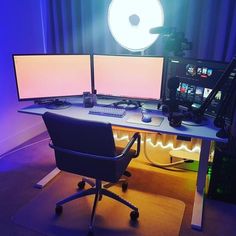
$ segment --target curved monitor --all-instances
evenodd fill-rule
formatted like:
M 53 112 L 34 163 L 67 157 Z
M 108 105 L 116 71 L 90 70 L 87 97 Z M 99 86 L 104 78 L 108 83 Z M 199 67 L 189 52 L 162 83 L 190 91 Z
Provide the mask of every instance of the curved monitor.
M 43 55 L 13 55 L 14 66 L 19 100 L 37 100 L 49 98 L 66 97 L 81 95 L 86 91 L 91 91 L 91 72 L 90 55 L 53 55 L 41 54 Z
M 162 75 L 163 75 L 164 57 L 144 56 L 137 56 L 115 55 L 94 55 L 93 59 L 94 67 L 94 82 L 96 91 L 98 95 L 103 95 L 120 97 L 124 98 L 141 99 L 148 99 L 159 100 L 161 97 Z

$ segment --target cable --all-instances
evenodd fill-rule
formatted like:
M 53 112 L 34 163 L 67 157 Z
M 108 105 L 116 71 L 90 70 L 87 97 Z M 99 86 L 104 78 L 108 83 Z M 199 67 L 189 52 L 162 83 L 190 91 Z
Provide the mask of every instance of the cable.
M 194 161 L 190 160 L 185 160 L 185 159 L 171 163 L 159 163 L 152 160 L 148 157 L 146 149 L 146 134 L 143 135 L 145 135 L 144 140 L 145 140 L 144 143 L 144 154 L 147 160 L 153 165 L 157 167 L 161 167 L 163 168 L 168 167 L 172 167 L 176 166 L 180 164 L 187 163 L 191 163 Z
M 39 141 L 37 141 L 35 142 L 24 146 L 13 150 L 8 152 L 1 155 L 0 154 L 0 159 L 4 157 L 19 151 L 27 148 L 39 143 L 43 142 L 47 140 L 50 140 L 50 138 L 46 138 L 44 139 L 43 139 Z

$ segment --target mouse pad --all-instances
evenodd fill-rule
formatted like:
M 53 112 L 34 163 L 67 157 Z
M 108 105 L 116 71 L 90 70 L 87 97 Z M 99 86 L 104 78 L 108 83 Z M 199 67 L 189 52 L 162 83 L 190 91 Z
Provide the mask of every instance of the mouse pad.
M 151 126 L 160 126 L 164 118 L 159 116 L 153 116 L 152 114 L 152 121 L 148 123 L 146 122 L 144 122 L 141 120 L 142 116 L 141 114 L 135 114 L 137 115 L 132 115 L 131 117 L 127 119 L 127 122 L 138 124 L 141 124 Z

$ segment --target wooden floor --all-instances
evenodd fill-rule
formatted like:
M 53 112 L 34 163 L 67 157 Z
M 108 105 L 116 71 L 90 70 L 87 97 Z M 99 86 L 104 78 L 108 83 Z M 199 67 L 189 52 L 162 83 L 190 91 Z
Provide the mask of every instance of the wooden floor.
M 132 168 L 139 168 L 144 174 L 145 178 L 148 178 L 150 183 L 147 187 L 152 191 L 162 195 L 170 197 L 181 200 L 186 204 L 186 208 L 180 232 L 180 236 L 201 236 L 205 235 L 210 236 L 236 235 L 234 226 L 236 217 L 236 205 L 210 199 L 205 197 L 204 213 L 203 218 L 203 230 L 201 231 L 195 230 L 191 228 L 191 222 L 194 197 L 196 182 L 197 172 L 184 170 L 183 169 L 173 168 L 166 169 L 153 166 L 148 162 L 144 155 L 141 154 L 139 158 L 133 161 L 130 166 L 131 171 L 132 173 Z M 140 174 L 138 182 L 144 181 Z M 156 185 L 158 185 L 158 191 L 156 191 Z
M 0 159 L 0 207 L 1 211 L 0 218 L 0 223 L 1 235 L 7 236 L 14 235 L 39 236 L 40 234 L 20 227 L 14 224 L 11 219 L 12 215 L 22 206 L 38 194 L 38 190 L 31 187 L 35 183 L 48 173 L 54 167 L 53 153 L 48 147 L 48 136 L 44 133 L 23 145 L 34 144 L 5 156 Z M 148 191 L 181 200 L 186 204 L 185 212 L 180 232 L 180 236 L 187 236 L 196 235 L 200 236 L 204 235 L 211 236 L 236 235 L 235 231 L 236 205 L 233 205 L 215 200 L 205 199 L 203 231 L 197 231 L 190 228 L 195 186 L 196 184 L 196 172 L 177 169 L 163 169 L 152 166 L 142 153 L 139 158 L 131 162 L 129 169 L 131 173 L 134 168 L 139 169 L 139 175 L 131 177 L 131 181 L 137 181 L 144 182 Z M 45 157 L 40 165 L 35 166 L 34 160 L 40 155 Z

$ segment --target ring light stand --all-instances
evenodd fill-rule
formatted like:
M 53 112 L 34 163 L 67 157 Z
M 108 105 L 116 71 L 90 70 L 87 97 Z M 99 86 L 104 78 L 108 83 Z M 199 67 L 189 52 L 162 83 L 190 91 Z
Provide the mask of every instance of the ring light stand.
M 109 6 L 108 13 L 108 25 L 111 33 L 113 37 L 119 45 L 127 49 L 132 52 L 140 52 L 142 57 L 144 55 L 144 51 L 149 47 L 156 41 L 160 34 L 152 34 L 150 31 L 151 28 L 156 27 L 162 27 L 164 23 L 164 15 L 162 6 L 159 0 L 112 0 Z M 172 167 L 187 162 L 184 160 L 179 161 L 174 163 L 163 164 L 155 162 L 148 157 L 146 149 L 146 141 L 144 147 L 145 156 L 149 162 L 158 167 Z

